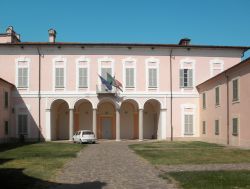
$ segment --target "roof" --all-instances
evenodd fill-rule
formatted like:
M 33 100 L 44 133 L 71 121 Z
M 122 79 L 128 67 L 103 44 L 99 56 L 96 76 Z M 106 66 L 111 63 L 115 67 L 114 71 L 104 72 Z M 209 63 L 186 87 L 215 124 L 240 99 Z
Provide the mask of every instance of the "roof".
M 214 79 L 219 77 L 224 74 L 225 74 L 230 71 L 240 66 L 244 63 L 248 63 L 249 62 L 250 64 L 250 57 L 248 57 L 248 58 L 231 67 L 218 74 L 213 77 L 212 77 L 196 86 L 196 88 L 198 88 L 202 85 Z
M 12 86 L 13 86 L 15 85 L 11 83 L 0 77 L 0 81 L 1 81 L 8 84 Z
M 210 49 L 235 49 L 242 50 L 246 51 L 246 50 L 250 49 L 250 46 L 229 46 L 209 45 L 186 45 L 172 44 L 168 44 L 148 43 L 90 43 L 70 42 L 54 42 L 56 43 L 48 42 L 19 42 L 17 43 L 1 43 L 0 46 L 47 46 L 80 46 L 85 47 L 83 46 L 99 47 L 97 46 L 104 47 L 159 47 L 178 48 L 190 48 L 203 49 L 201 48 Z

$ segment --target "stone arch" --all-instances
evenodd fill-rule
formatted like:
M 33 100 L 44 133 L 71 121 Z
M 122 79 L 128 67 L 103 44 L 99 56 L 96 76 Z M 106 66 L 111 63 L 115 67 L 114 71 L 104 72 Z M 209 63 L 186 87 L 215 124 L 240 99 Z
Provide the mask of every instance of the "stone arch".
M 54 140 L 69 140 L 69 105 L 67 101 L 62 99 L 57 99 L 53 101 L 50 106 L 51 110 L 51 139 Z
M 119 109 L 119 106 L 113 99 L 109 98 L 102 98 L 99 102 L 97 106 L 97 138 L 102 139 L 115 139 L 116 137 L 116 110 Z
M 155 139 L 159 138 L 160 122 L 159 120 L 160 116 L 161 102 L 156 99 L 149 99 L 144 103 L 144 107 L 143 124 L 143 138 L 146 139 Z
M 92 130 L 93 132 L 93 105 L 91 101 L 87 99 L 78 99 L 74 104 L 74 132 L 80 130 Z
M 120 127 L 121 139 L 137 139 L 139 138 L 138 123 L 138 113 L 139 105 L 135 100 L 131 99 L 126 99 L 121 103 L 120 112 Z

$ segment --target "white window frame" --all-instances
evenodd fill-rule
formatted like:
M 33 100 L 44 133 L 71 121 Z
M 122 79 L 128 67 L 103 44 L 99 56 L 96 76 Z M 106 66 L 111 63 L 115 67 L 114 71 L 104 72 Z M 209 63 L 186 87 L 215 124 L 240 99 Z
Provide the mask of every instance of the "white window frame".
M 220 107 L 221 103 L 221 89 L 220 85 L 219 85 L 215 87 L 214 90 L 215 94 L 214 92 L 215 98 L 215 107 Z M 216 91 L 217 87 L 219 89 L 219 93 L 218 98 L 219 98 L 219 102 L 220 103 L 216 104 Z
M 178 86 L 180 87 L 182 92 L 184 92 L 186 90 L 190 90 L 190 88 L 193 92 L 195 90 L 196 82 L 195 75 L 196 77 L 196 71 L 195 67 L 196 63 L 196 60 L 192 59 L 191 60 L 188 56 L 187 58 L 181 59 L 180 62 L 180 69 L 191 69 L 193 70 L 192 75 L 193 73 L 192 84 L 193 84 L 192 87 L 184 87 Z M 187 64 L 191 66 L 186 66 Z M 179 81 L 180 79 L 180 74 L 179 76 Z
M 146 67 L 145 65 L 146 70 L 145 68 L 146 82 L 146 89 L 147 91 L 151 90 L 155 90 L 158 91 L 160 86 L 159 75 L 159 63 L 160 63 L 159 59 L 158 59 L 154 57 L 149 57 L 151 58 L 147 58 L 145 61 Z M 155 68 L 157 70 L 156 73 L 157 74 L 156 81 L 156 87 L 149 87 L 149 78 L 148 71 L 149 73 L 149 68 Z M 152 63 L 155 65 L 150 65 L 148 64 Z
M 238 115 L 233 115 L 231 121 L 232 121 L 231 128 L 231 135 L 234 137 L 241 137 L 239 136 L 240 134 L 240 116 Z M 237 127 L 238 131 L 237 129 L 237 134 L 236 136 L 233 132 L 233 119 L 236 118 L 238 119 L 238 129 Z
M 101 77 L 101 72 L 102 68 L 111 68 L 112 72 L 112 77 L 113 77 L 115 72 L 114 71 L 115 67 L 114 66 L 114 59 L 110 57 L 105 57 L 98 59 L 98 73 Z M 104 62 L 111 62 L 111 65 L 109 66 L 105 66 L 107 65 L 103 66 L 102 63 Z M 100 78 L 99 80 L 99 75 L 98 77 L 98 85 L 101 86 L 101 83 L 102 85 Z
M 181 104 L 181 136 L 184 137 L 193 137 L 197 136 L 196 119 L 196 105 L 194 104 Z M 185 135 L 185 115 L 193 115 L 193 134 L 191 135 Z M 188 110 L 190 111 L 187 111 Z
M 220 59 L 216 58 L 214 59 L 213 59 L 209 61 L 210 69 L 210 77 L 211 77 L 215 76 L 214 71 L 215 70 L 220 70 L 220 74 L 223 70 L 224 72 L 224 61 Z M 218 66 L 214 67 L 216 66 L 214 65 L 220 65 Z
M 22 56 L 20 57 L 15 60 L 16 66 L 16 72 L 15 76 L 16 76 L 15 82 L 18 89 L 25 89 L 29 90 L 30 82 L 30 65 L 31 59 L 24 56 Z M 18 69 L 20 68 L 27 68 L 28 70 L 27 83 L 27 87 L 19 87 L 18 84 Z M 24 63 L 25 61 L 26 65 L 24 66 L 19 65 L 20 62 Z
M 240 77 L 235 77 L 237 78 L 233 78 L 231 81 L 231 87 L 232 101 L 233 105 L 235 103 L 239 103 L 240 101 Z M 236 81 L 234 80 L 238 80 L 238 99 L 236 100 L 233 99 L 233 81 Z
M 137 75 L 136 72 L 137 74 L 136 65 L 136 59 L 135 59 L 131 57 L 128 57 L 122 60 L 123 66 L 123 87 L 125 91 L 127 89 L 131 90 L 136 91 L 136 79 Z M 134 87 L 126 87 L 126 68 L 133 68 L 134 70 Z M 128 63 L 133 64 L 131 65 L 125 65 Z
M 88 89 L 86 90 L 89 91 L 90 85 L 90 59 L 85 57 L 86 56 L 83 56 L 79 58 L 76 61 L 76 90 L 84 89 Z M 87 76 L 88 74 L 87 83 L 87 87 L 79 87 L 79 68 L 87 68 Z M 81 62 L 85 62 L 87 64 L 85 65 L 80 65 Z
M 62 56 L 60 56 L 53 59 L 53 87 L 54 91 L 59 90 L 65 90 L 67 86 L 66 87 L 67 79 L 67 73 L 66 75 L 67 71 L 66 64 L 67 60 L 66 58 L 62 58 Z M 64 68 L 64 86 L 59 88 L 56 87 L 56 72 L 55 74 L 56 68 Z M 56 65 L 57 62 L 62 62 L 62 65 Z

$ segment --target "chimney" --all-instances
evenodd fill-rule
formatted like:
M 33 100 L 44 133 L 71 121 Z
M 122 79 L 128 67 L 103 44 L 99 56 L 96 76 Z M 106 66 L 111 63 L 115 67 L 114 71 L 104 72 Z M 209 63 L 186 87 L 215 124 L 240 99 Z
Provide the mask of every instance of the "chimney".
M 54 43 L 55 43 L 56 37 L 56 30 L 52 29 L 50 29 L 48 30 L 49 36 L 49 42 Z
M 179 45 L 186 46 L 188 46 L 190 43 L 191 39 L 187 38 L 183 38 L 179 41 Z
M 0 43 L 17 43 L 21 41 L 20 38 L 20 34 L 17 34 L 14 30 L 13 26 L 8 26 L 5 33 L 1 33 L 0 38 Z

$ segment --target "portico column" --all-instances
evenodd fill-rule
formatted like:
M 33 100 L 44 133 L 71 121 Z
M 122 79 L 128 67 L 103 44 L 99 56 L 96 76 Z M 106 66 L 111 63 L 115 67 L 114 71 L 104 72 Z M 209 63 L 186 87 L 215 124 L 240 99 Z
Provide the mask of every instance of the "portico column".
M 51 110 L 50 109 L 46 109 L 45 111 L 46 119 L 46 141 L 51 141 Z
M 118 108 L 116 111 L 116 141 L 120 141 L 120 113 Z
M 93 118 L 92 125 L 93 131 L 97 139 L 96 126 L 96 109 L 93 109 Z
M 69 140 L 72 140 L 73 134 L 74 118 L 73 120 L 74 109 L 69 109 Z
M 139 109 L 139 140 L 142 141 L 143 139 L 143 109 Z
M 160 124 L 161 130 L 161 138 L 159 139 L 166 140 L 167 130 L 167 110 L 165 109 L 161 109 L 160 112 L 160 119 L 161 117 L 160 122 L 161 126 Z

